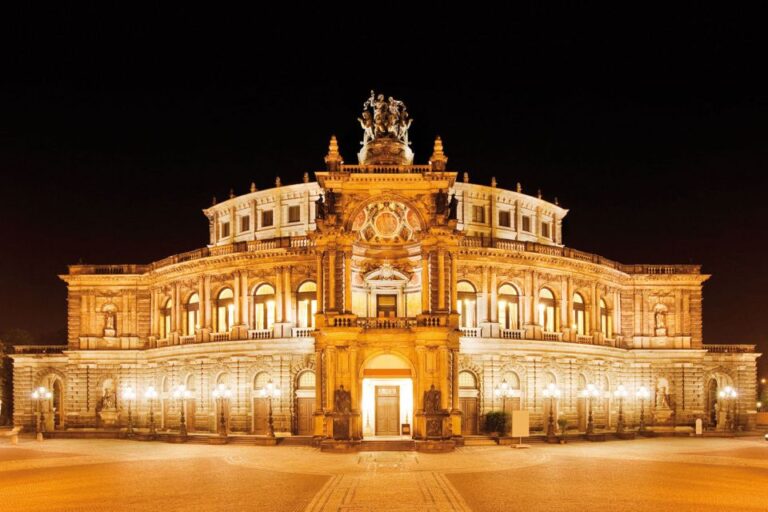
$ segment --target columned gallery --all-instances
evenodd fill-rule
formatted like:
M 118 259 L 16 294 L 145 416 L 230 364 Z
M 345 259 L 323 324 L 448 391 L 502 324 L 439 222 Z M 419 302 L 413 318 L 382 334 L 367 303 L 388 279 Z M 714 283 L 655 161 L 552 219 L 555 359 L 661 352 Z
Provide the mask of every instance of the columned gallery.
M 744 428 L 754 423 L 756 371 L 754 346 L 705 343 L 702 333 L 702 288 L 708 277 L 698 265 L 624 264 L 564 246 L 562 223 L 568 211 L 554 200 L 524 193 L 520 185 L 472 184 L 467 173 L 451 171 L 439 137 L 426 164 L 416 165 L 408 136 L 411 120 L 402 102 L 372 95 L 360 120 L 364 139 L 355 165 L 344 163 L 337 141 L 332 137 L 323 170 L 295 185 L 276 182 L 273 188 L 234 195 L 203 210 L 211 231 L 207 246 L 147 264 L 72 265 L 61 278 L 68 288 L 68 341 L 64 350 L 19 349 L 14 356 L 14 421 L 34 430 L 39 407 L 47 430 L 118 429 L 127 426 L 129 406 L 134 428 L 147 429 L 151 419 L 159 433 L 179 431 L 183 416 L 187 431 L 306 437 L 318 442 L 352 443 L 362 439 L 409 439 L 454 444 L 483 430 L 486 412 L 529 410 L 531 431 L 546 431 L 550 413 L 583 432 L 591 409 L 596 428 L 613 428 L 621 411 L 628 426 L 638 426 L 641 408 L 648 427 L 690 425 L 700 418 L 708 428 L 725 428 L 726 416 Z M 51 392 L 51 399 L 33 400 L 32 391 L 42 386 Z M 732 400 L 721 396 L 728 385 L 739 392 Z

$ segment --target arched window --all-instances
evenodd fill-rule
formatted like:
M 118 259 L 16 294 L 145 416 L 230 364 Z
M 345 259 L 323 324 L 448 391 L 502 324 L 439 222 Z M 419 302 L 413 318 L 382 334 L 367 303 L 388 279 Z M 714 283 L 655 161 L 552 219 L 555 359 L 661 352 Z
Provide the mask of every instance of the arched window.
M 539 323 L 545 332 L 555 332 L 556 328 L 555 303 L 554 294 L 547 288 L 542 288 L 539 294 L 539 303 L 538 307 Z
M 520 324 L 519 320 L 520 314 L 519 294 L 516 288 L 509 284 L 503 284 L 498 291 L 498 316 L 500 325 L 502 329 L 519 329 Z
M 575 293 L 573 297 L 574 320 L 575 330 L 578 335 L 586 335 L 586 309 L 583 297 L 579 293 Z
M 600 325 L 600 329 L 602 333 L 606 338 L 610 338 L 612 329 L 609 312 L 606 302 L 601 298 L 599 304 Z
M 186 381 L 186 389 L 190 391 L 196 391 L 197 389 L 197 380 L 194 374 L 192 373 L 191 373 L 187 376 Z
M 217 332 L 228 332 L 234 324 L 234 296 L 233 291 L 229 288 L 225 288 L 219 292 L 216 302 L 216 313 L 217 323 L 216 321 Z
M 254 378 L 254 390 L 259 391 L 267 386 L 268 382 L 272 379 L 268 372 L 258 372 Z
M 475 322 L 476 302 L 476 290 L 474 286 L 467 281 L 459 281 L 457 284 L 457 311 L 459 315 L 459 323 L 460 327 L 470 328 L 476 326 Z
M 459 371 L 459 387 L 465 389 L 477 389 L 477 380 L 475 376 L 472 372 L 468 371 Z
M 502 376 L 502 383 L 506 383 L 509 389 L 516 390 L 520 390 L 520 379 L 517 373 L 509 371 L 511 372 L 505 372 Z
M 308 370 L 303 372 L 299 376 L 297 386 L 300 389 L 310 389 L 314 390 L 316 385 L 316 376 L 314 371 Z
M 185 334 L 190 336 L 195 334 L 196 330 L 199 326 L 198 322 L 199 316 L 199 309 L 200 303 L 198 293 L 194 293 L 190 296 L 186 306 L 186 311 Z
M 264 330 L 272 329 L 275 319 L 275 290 L 270 284 L 261 284 L 256 290 L 254 296 L 254 319 L 255 329 Z
M 317 303 L 316 284 L 312 281 L 305 281 L 299 288 L 297 294 L 297 310 L 298 314 L 297 323 L 299 328 L 310 328 L 314 329 L 315 325 L 315 315 L 317 311 Z
M 171 330 L 171 322 L 173 306 L 173 299 L 168 299 L 165 304 L 161 310 L 160 338 L 163 339 L 167 338 L 170 334 Z

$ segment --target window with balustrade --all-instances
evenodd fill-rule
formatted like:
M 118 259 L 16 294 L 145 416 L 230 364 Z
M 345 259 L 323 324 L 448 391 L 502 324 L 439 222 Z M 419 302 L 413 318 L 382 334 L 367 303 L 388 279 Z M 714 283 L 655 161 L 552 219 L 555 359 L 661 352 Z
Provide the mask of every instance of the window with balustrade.
M 586 335 L 587 330 L 586 323 L 586 308 L 584 300 L 581 294 L 575 293 L 573 297 L 574 323 L 574 327 L 577 335 Z
M 189 298 L 185 307 L 186 318 L 184 323 L 185 327 L 185 334 L 189 336 L 194 335 L 199 326 L 199 309 L 200 305 L 199 296 L 197 293 L 193 293 Z
M 499 324 L 502 329 L 520 329 L 520 299 L 519 294 L 516 288 L 510 284 L 504 284 L 498 289 L 497 303 Z
M 172 323 L 173 301 L 172 299 L 168 299 L 165 303 L 163 307 L 160 312 L 161 319 L 160 326 L 160 332 L 159 334 L 161 339 L 168 338 L 171 332 Z
M 300 285 L 297 294 L 297 323 L 299 328 L 315 328 L 315 315 L 317 312 L 317 290 L 315 282 L 311 281 L 306 281 Z
M 216 301 L 216 324 L 217 332 L 228 332 L 234 324 L 234 295 L 231 288 L 225 288 L 219 292 Z
M 275 319 L 275 289 L 269 284 L 262 284 L 256 288 L 254 295 L 254 328 L 258 330 L 267 330 L 272 329 Z
M 273 210 L 265 210 L 261 212 L 261 227 L 263 228 L 272 226 L 274 221 L 273 220 Z
M 556 332 L 555 296 L 549 288 L 542 288 L 539 293 L 538 316 L 539 320 L 539 324 L 545 332 Z
M 456 308 L 459 315 L 459 325 L 463 328 L 469 328 L 476 327 L 476 309 L 477 293 L 475 288 L 469 281 L 459 281 L 457 284 L 457 303 Z

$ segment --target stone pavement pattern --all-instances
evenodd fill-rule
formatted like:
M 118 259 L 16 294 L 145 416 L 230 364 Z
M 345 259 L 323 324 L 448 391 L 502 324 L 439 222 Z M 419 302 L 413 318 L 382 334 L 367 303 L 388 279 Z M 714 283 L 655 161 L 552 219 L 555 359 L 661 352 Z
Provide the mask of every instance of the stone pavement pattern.
M 466 447 L 449 454 L 426 454 L 406 452 L 380 452 L 353 454 L 325 454 L 309 447 L 280 447 L 181 445 L 110 440 L 47 440 L 42 443 L 23 438 L 18 446 L 0 445 L 0 511 L 226 510 L 367 512 L 372 511 L 554 511 L 568 510 L 655 511 L 673 510 L 768 511 L 768 443 L 758 439 L 643 439 L 631 442 L 581 443 L 562 446 L 535 445 L 526 451 L 497 446 Z

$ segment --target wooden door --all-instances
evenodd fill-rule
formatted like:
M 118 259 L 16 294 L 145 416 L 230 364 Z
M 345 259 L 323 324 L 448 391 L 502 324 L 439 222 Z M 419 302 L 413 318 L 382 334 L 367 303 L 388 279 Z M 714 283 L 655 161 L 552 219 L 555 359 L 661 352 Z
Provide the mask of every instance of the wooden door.
M 306 397 L 297 399 L 297 435 L 312 435 L 314 432 L 314 420 L 315 398 L 309 398 Z
M 400 434 L 399 401 L 399 386 L 376 386 L 376 401 L 375 408 L 376 422 L 375 434 L 382 436 L 391 436 Z
M 253 433 L 264 435 L 268 433 L 268 399 L 264 398 L 254 398 L 253 417 Z
M 459 399 L 459 403 L 462 414 L 462 435 L 476 435 L 478 432 L 478 399 L 475 397 L 464 397 Z
M 185 409 L 185 420 L 188 432 L 192 432 L 196 430 L 196 407 L 194 399 L 190 399 L 184 401 Z
M 578 423 L 578 427 L 579 431 L 586 431 L 588 420 L 587 399 L 583 397 L 579 397 L 577 403 Z

